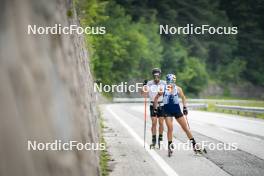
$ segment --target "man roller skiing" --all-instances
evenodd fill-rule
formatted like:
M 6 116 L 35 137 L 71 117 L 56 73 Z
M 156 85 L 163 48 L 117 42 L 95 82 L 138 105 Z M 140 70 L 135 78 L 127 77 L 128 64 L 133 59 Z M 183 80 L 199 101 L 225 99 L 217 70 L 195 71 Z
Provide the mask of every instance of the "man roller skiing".
M 187 124 L 186 120 L 182 114 L 187 115 L 188 113 L 185 96 L 181 87 L 180 87 L 175 84 L 176 80 L 176 76 L 173 74 L 168 74 L 166 77 L 166 83 L 167 83 L 164 90 L 159 92 L 154 99 L 154 113 L 158 111 L 158 104 L 160 97 L 163 97 L 163 101 L 164 107 L 163 105 L 164 115 L 165 121 L 168 129 L 167 133 L 168 143 L 168 155 L 171 156 L 172 152 L 172 147 L 173 127 L 173 117 L 176 117 L 175 118 L 182 128 L 191 142 L 195 153 L 199 152 L 200 154 L 201 150 L 197 146 L 193 136 Z M 182 99 L 183 107 L 183 114 L 182 112 L 179 105 L 180 101 L 179 102 L 179 97 L 183 98 Z
M 160 147 L 160 143 L 163 139 L 163 124 L 164 120 L 163 115 L 163 106 L 162 99 L 163 97 L 158 98 L 157 101 L 156 110 L 155 112 L 153 107 L 154 99 L 158 93 L 158 92 L 162 90 L 166 84 L 166 82 L 162 80 L 160 80 L 161 74 L 161 70 L 158 68 L 153 68 L 152 71 L 153 80 L 149 81 L 146 84 L 145 82 L 145 86 L 147 86 L 147 90 L 143 91 L 144 96 L 148 95 L 150 100 L 150 112 L 152 123 L 151 131 L 152 133 L 152 143 L 150 146 L 150 148 L 155 148 L 157 139 L 156 140 L 156 136 L 157 120 L 159 123 L 159 129 L 158 144 L 159 149 Z

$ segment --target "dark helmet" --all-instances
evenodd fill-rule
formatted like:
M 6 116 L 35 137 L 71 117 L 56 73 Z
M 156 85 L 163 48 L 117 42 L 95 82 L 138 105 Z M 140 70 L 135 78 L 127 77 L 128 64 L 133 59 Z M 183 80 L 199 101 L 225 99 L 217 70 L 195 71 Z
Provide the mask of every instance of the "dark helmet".
M 161 69 L 157 68 L 153 68 L 152 71 L 152 72 L 153 77 L 156 73 L 157 74 L 161 75 Z

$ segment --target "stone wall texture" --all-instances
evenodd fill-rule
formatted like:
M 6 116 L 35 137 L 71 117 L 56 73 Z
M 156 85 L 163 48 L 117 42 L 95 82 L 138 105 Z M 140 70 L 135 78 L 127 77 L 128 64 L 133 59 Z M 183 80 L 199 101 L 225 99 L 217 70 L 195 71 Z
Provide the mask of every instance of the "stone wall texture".
M 90 70 L 88 53 L 85 49 L 84 39 L 82 35 L 27 35 L 27 24 L 33 24 L 44 26 L 52 26 L 59 23 L 63 26 L 68 26 L 72 24 L 80 25 L 73 8 L 71 0 L 1 0 L 0 23 L 0 112 L 1 116 L 0 121 L 0 176 L 29 176 L 56 175 L 65 176 L 72 175 L 76 176 L 81 175 L 88 175 L 90 176 L 99 175 L 99 162 L 98 151 L 79 151 L 75 150 L 69 151 L 27 151 L 27 140 L 35 140 L 39 142 L 53 142 L 61 139 L 63 143 L 72 140 L 84 143 L 91 142 L 95 143 L 99 141 L 98 126 L 98 116 L 96 108 L 96 101 L 93 92 L 93 79 Z M 73 12 L 72 16 L 66 15 L 69 10 Z

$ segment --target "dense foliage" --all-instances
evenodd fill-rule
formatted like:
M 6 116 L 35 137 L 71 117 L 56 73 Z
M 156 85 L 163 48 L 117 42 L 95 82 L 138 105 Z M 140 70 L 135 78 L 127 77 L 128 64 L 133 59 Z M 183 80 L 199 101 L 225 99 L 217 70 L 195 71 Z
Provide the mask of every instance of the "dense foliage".
M 250 82 L 256 85 L 264 86 L 264 78 L 262 74 L 264 70 L 264 20 L 262 19 L 264 15 L 264 1 L 260 0 L 253 1 L 243 0 L 235 0 L 231 1 L 223 0 L 161 0 L 157 1 L 153 0 L 111 0 L 107 1 L 91 0 L 80 0 L 77 4 L 83 25 L 90 25 L 105 26 L 107 30 L 107 34 L 103 35 L 86 36 L 93 50 L 92 63 L 94 73 L 96 77 L 106 84 L 115 83 L 132 79 L 142 80 L 150 77 L 150 70 L 154 67 L 161 67 L 164 73 L 176 73 L 179 84 L 193 94 L 198 94 L 207 84 L 209 80 L 220 84 L 225 84 L 243 82 Z M 168 24 L 172 26 L 184 26 L 187 24 L 193 24 L 197 26 L 208 24 L 212 26 L 238 26 L 238 35 L 159 35 L 159 24 Z

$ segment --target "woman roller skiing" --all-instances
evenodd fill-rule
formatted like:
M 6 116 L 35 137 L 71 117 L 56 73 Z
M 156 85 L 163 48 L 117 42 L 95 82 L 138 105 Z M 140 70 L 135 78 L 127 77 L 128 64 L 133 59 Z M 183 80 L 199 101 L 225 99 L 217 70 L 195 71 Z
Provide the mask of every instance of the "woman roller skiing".
M 169 157 L 171 156 L 173 147 L 171 144 L 172 144 L 173 131 L 173 117 L 176 117 L 175 118 L 182 128 L 186 134 L 192 145 L 193 149 L 195 153 L 199 152 L 200 154 L 202 151 L 202 149 L 198 147 L 192 134 L 187 124 L 186 120 L 183 116 L 188 114 L 188 112 L 186 104 L 186 99 L 184 94 L 182 88 L 178 86 L 175 84 L 176 80 L 176 76 L 173 74 L 169 74 L 166 76 L 166 80 L 167 84 L 164 90 L 164 91 L 158 93 L 155 98 L 154 101 L 154 111 L 157 111 L 157 106 L 159 97 L 163 95 L 163 102 L 164 106 L 163 106 L 165 121 L 167 126 L 168 132 L 167 130 L 168 146 L 168 153 Z M 179 95 L 182 99 L 183 107 L 183 114 L 181 111 L 179 103 Z M 204 152 L 206 152 L 205 149 Z

